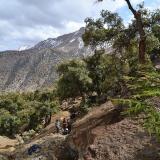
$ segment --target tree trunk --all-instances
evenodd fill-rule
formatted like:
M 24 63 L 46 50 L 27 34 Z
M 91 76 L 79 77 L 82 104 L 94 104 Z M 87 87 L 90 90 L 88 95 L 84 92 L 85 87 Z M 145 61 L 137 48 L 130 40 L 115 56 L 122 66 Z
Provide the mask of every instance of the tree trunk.
M 139 62 L 141 63 L 145 63 L 145 59 L 146 45 L 146 37 L 145 32 L 143 27 L 142 16 L 141 18 L 141 13 L 135 10 L 132 6 L 130 2 L 130 0 L 125 0 L 127 4 L 129 9 L 130 9 L 134 16 L 136 20 L 137 28 L 140 36 L 139 47 Z M 98 0 L 98 2 L 102 2 L 104 0 Z
M 138 31 L 140 36 L 139 47 L 139 62 L 141 63 L 145 63 L 145 59 L 146 45 L 146 37 L 145 32 L 143 27 L 142 16 L 141 18 L 141 13 L 135 10 L 132 6 L 129 0 L 124 0 L 126 1 L 129 8 L 133 14 L 136 20 L 136 23 Z
M 145 40 L 141 39 L 143 40 L 140 40 L 139 45 L 139 59 L 140 63 L 145 63 L 145 53 L 146 47 Z
M 146 37 L 145 32 L 143 28 L 142 17 L 141 19 L 141 14 L 139 11 L 137 14 L 136 22 L 137 20 L 137 25 L 139 32 L 140 36 L 139 49 L 139 59 L 140 63 L 145 63 L 145 59 L 146 45 Z

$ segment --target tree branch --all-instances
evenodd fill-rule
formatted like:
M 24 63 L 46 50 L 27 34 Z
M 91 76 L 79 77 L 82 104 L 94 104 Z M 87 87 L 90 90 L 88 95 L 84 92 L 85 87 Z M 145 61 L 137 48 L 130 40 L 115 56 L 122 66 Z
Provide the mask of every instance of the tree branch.
M 134 15 L 135 17 L 137 15 L 137 11 L 133 8 L 129 0 L 125 0 L 129 8 Z

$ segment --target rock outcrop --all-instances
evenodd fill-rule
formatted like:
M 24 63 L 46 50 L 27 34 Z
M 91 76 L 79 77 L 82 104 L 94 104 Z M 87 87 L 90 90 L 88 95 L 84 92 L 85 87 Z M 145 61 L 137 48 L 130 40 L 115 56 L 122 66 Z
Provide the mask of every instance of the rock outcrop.
M 19 141 L 16 139 L 13 140 L 8 138 L 9 137 L 6 137 L 0 136 L 0 153 L 6 153 L 11 152 L 15 150 L 15 146 L 19 145 Z
M 152 160 L 156 160 L 160 159 L 159 150 L 160 145 L 155 137 L 151 136 L 144 130 L 140 124 L 141 120 L 139 119 L 132 119 L 128 118 L 122 119 L 120 112 L 121 109 L 113 106 L 111 102 L 107 102 L 101 106 L 94 109 L 87 115 L 83 118 L 75 123 L 72 132 L 69 136 L 66 141 L 66 145 L 65 150 L 66 156 L 63 155 L 60 159 L 63 160 L 75 160 L 78 156 L 77 160 L 83 160 L 83 156 L 87 155 L 90 159 L 95 160 Z M 68 155 L 68 152 L 72 153 L 76 153 L 74 158 L 72 154 Z

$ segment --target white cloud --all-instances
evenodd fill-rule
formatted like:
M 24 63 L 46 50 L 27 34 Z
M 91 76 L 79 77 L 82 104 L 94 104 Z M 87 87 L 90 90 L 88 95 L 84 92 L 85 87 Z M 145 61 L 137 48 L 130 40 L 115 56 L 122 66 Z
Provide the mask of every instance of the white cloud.
M 79 28 L 83 27 L 86 25 L 82 22 L 83 23 L 71 21 L 66 21 L 65 23 L 64 21 L 64 26 L 66 26 L 64 31 L 61 32 L 67 33 L 68 32 L 72 32 L 78 30 L 79 30 Z
M 55 37 L 60 35 L 66 33 L 72 32 L 79 29 L 80 27 L 84 26 L 84 19 L 87 17 L 99 17 L 99 12 L 103 9 L 107 9 L 112 11 L 116 11 L 121 8 L 125 8 L 127 5 L 125 0 L 105 0 L 101 3 L 94 3 L 95 0 L 7 0 L 0 0 L 0 40 L 1 38 L 0 45 L 0 50 L 9 49 L 16 49 L 24 45 L 33 45 L 38 42 L 45 39 Z M 152 3 L 153 8 L 156 7 L 157 2 L 160 6 L 159 0 L 153 0 Z M 135 5 L 143 1 L 141 0 L 131 0 L 132 4 Z

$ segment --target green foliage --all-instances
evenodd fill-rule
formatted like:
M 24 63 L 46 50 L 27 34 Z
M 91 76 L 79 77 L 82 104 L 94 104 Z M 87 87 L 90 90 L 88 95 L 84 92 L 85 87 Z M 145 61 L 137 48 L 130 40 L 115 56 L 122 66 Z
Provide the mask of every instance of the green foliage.
M 129 66 L 127 66 L 127 63 L 123 62 L 123 60 L 119 57 L 116 55 L 108 54 L 104 54 L 104 53 L 103 49 L 102 51 L 96 51 L 96 53 L 92 56 L 85 59 L 85 61 L 87 64 L 87 68 L 89 71 L 89 76 L 92 80 L 93 81 L 93 85 L 91 85 L 90 91 L 92 92 L 96 92 L 99 96 L 104 93 L 108 93 L 106 92 L 113 89 L 111 88 L 116 88 L 123 74 L 128 74 L 129 70 Z
M 112 41 L 124 27 L 123 22 L 122 24 L 122 19 L 119 17 L 117 13 L 112 13 L 109 11 L 102 10 L 101 14 L 101 18 L 100 18 L 96 20 L 89 18 L 88 18 L 85 20 L 86 24 L 86 29 L 85 33 L 82 38 L 85 43 L 85 45 L 90 45 L 94 48 L 98 47 L 96 46 L 104 47 L 104 42 L 108 42 L 111 43 Z
M 148 131 L 150 134 L 155 134 L 158 138 L 160 141 L 160 113 L 156 110 L 154 109 L 156 108 L 149 108 L 146 112 L 147 117 L 145 121 L 144 126 Z
M 94 92 L 95 90 L 99 96 L 100 95 L 102 91 L 102 89 L 100 85 L 101 85 L 102 81 L 104 81 L 104 77 L 106 76 L 104 72 L 104 66 L 101 65 L 102 61 L 102 57 L 104 54 L 104 52 L 103 51 L 99 51 L 97 52 L 92 56 L 89 57 L 85 59 L 86 65 L 87 63 L 87 68 L 89 72 L 89 76 L 92 80 L 93 84 L 92 82 L 93 85 L 90 86 L 90 91 Z
M 98 96 L 98 97 L 104 94 L 118 94 L 118 92 L 121 92 L 123 84 L 122 77 L 129 74 L 130 68 L 127 62 L 125 62 L 122 58 L 117 55 L 113 54 L 105 54 L 103 49 L 99 51 L 96 51 L 95 54 L 82 60 L 73 60 L 69 62 L 61 64 L 58 68 L 58 71 L 60 75 L 60 78 L 58 82 L 57 88 L 58 94 L 60 97 L 62 99 L 79 96 L 85 97 L 86 96 L 90 93 L 92 94 L 94 91 Z M 112 93 L 108 92 L 112 91 Z
M 90 106 L 91 108 L 91 103 L 87 100 L 89 99 L 85 99 L 81 102 L 80 107 L 80 109 L 81 113 L 85 114 L 88 113 Z
M 58 68 L 58 72 L 60 75 L 60 79 L 58 82 L 58 86 L 57 90 L 58 94 L 59 95 L 61 99 L 72 97 L 80 96 L 84 96 L 84 92 L 85 93 L 88 91 L 89 87 L 92 83 L 92 79 L 89 77 L 89 73 L 86 67 L 86 63 L 84 61 L 80 60 L 73 60 L 66 63 L 61 64 Z
M 124 26 L 122 20 L 118 14 L 103 10 L 100 15 L 100 18 L 96 19 L 88 18 L 85 20 L 86 24 L 85 34 L 84 32 L 83 38 L 85 45 L 89 45 L 95 50 L 99 49 L 104 49 L 106 45 L 112 46 L 112 54 L 114 55 L 96 54 L 86 60 L 87 68 L 90 73 L 89 75 L 92 79 L 94 85 L 91 86 L 91 92 L 96 91 L 100 95 L 106 94 L 117 104 L 122 105 L 127 108 L 124 113 L 126 115 L 136 115 L 143 112 L 145 115 L 146 120 L 143 125 L 148 129 L 150 133 L 154 133 L 160 137 L 160 113 L 156 111 L 153 105 L 149 104 L 147 100 L 156 97 L 160 97 L 160 74 L 154 68 L 149 58 L 150 55 L 152 62 L 159 62 L 160 56 L 160 27 L 159 23 L 160 15 L 160 11 L 159 9 L 152 11 L 145 9 L 143 4 L 138 5 L 137 13 L 139 13 L 141 17 L 140 18 L 142 21 L 142 28 L 144 31 L 146 47 L 146 65 L 140 64 L 138 58 L 139 45 L 140 33 L 137 26 L 137 21 L 133 20 L 127 27 Z M 104 0 L 97 0 L 102 1 Z
M 112 102 L 116 105 L 122 105 L 122 106 L 127 108 L 123 110 L 126 110 L 121 114 L 126 115 L 133 116 L 134 114 L 134 116 L 142 112 L 147 108 L 145 104 L 140 101 L 131 99 L 112 99 Z
M 7 136 L 13 136 L 17 131 L 20 125 L 20 119 L 17 117 L 8 113 L 1 115 L 0 118 L 0 133 L 1 133 Z
M 101 84 L 101 86 L 103 93 L 107 93 L 112 90 L 113 91 L 115 90 L 114 94 L 118 94 L 119 91 L 117 90 L 121 90 L 121 86 L 122 80 L 121 82 L 122 76 L 128 74 L 129 70 L 127 69 L 129 69 L 126 64 L 121 58 L 115 55 L 104 55 L 102 58 L 101 66 L 103 71 L 103 80 Z
M 140 66 L 141 70 L 137 71 L 136 73 L 132 74 L 132 77 L 126 76 L 123 77 L 126 83 L 127 89 L 128 87 L 129 96 L 126 98 L 118 99 L 114 99 L 113 97 L 113 102 L 116 104 L 126 107 L 125 111 L 123 113 L 124 115 L 135 116 L 141 113 L 145 115 L 144 123 L 144 127 L 148 130 L 150 134 L 156 134 L 159 139 L 160 137 L 160 114 L 157 110 L 152 102 L 151 102 L 153 97 L 158 97 L 160 100 L 160 87 L 159 89 L 160 83 L 160 74 L 151 68 L 147 66 Z
M 37 91 L 29 93 L 21 93 L 23 94 L 17 93 L 12 93 L 4 94 L 0 95 L 0 134 L 3 135 L 9 136 L 13 136 L 18 133 L 24 132 L 26 130 L 35 129 L 40 125 L 41 125 L 44 118 L 52 114 L 57 112 L 59 104 L 55 96 L 55 91 L 51 90 L 45 90 L 43 91 Z
M 160 43 L 159 39 L 160 40 L 158 37 L 156 37 L 153 33 L 149 33 L 151 34 L 148 34 L 146 42 L 147 49 L 147 53 L 150 53 L 154 50 L 159 49 Z
M 123 22 L 123 21 L 119 15 L 103 9 L 100 15 L 100 18 L 96 19 L 88 18 L 85 20 L 86 24 L 85 34 L 84 32 L 83 38 L 85 45 L 89 45 L 93 48 L 105 48 L 105 45 L 111 45 L 116 53 L 123 54 L 124 52 L 126 53 L 133 48 L 137 50 L 138 51 L 139 49 L 139 36 L 138 38 L 139 32 L 136 24 L 136 20 L 132 20 L 132 21 L 126 28 Z M 142 5 L 138 5 L 138 10 L 141 14 L 142 22 L 146 37 L 146 51 L 149 55 L 153 50 L 158 49 L 159 51 L 160 41 L 160 28 L 159 24 L 160 10 L 148 11 L 150 10 L 145 9 L 143 3 Z M 137 51 L 136 54 L 138 57 L 138 53 Z

